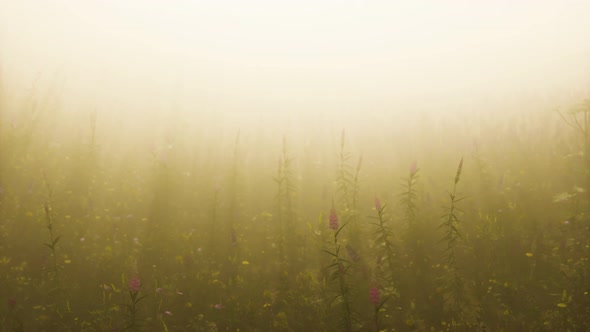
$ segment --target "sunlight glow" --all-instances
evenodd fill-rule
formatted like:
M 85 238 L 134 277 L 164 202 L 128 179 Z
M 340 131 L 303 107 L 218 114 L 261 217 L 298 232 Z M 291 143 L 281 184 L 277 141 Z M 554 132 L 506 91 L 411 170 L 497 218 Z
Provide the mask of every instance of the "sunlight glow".
M 177 107 L 199 104 L 199 108 L 232 112 L 290 112 L 294 114 L 336 111 L 394 111 L 442 108 L 477 108 L 480 100 L 507 101 L 517 95 L 523 98 L 560 98 L 573 92 L 581 93 L 589 81 L 590 25 L 585 15 L 590 12 L 590 3 L 583 1 L 493 1 L 481 2 L 459 1 L 275 1 L 265 0 L 243 1 L 182 1 L 131 0 L 43 1 L 26 0 L 0 3 L 3 71 L 26 87 L 41 76 L 54 85 L 55 74 L 66 81 L 69 96 L 91 97 L 94 103 L 118 101 L 139 108 L 156 104 L 165 109 L 173 98 Z

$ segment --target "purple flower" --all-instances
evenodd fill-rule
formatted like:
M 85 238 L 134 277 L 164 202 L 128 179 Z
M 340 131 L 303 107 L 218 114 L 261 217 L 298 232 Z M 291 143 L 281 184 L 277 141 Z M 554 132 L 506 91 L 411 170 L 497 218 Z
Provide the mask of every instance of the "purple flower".
M 369 293 L 369 295 L 370 303 L 376 306 L 380 304 L 380 292 L 378 288 L 376 287 L 371 287 Z
M 329 225 L 330 229 L 334 230 L 334 231 L 338 230 L 339 226 L 338 222 L 338 218 L 336 212 L 334 208 L 332 208 L 330 212 L 329 219 Z
M 379 198 L 375 198 L 375 202 L 374 202 L 376 210 L 381 212 L 382 206 L 381 202 Z
M 130 279 L 128 284 L 129 290 L 130 292 L 135 293 L 139 292 L 141 284 L 141 282 L 139 278 L 137 277 L 133 277 L 135 278 Z

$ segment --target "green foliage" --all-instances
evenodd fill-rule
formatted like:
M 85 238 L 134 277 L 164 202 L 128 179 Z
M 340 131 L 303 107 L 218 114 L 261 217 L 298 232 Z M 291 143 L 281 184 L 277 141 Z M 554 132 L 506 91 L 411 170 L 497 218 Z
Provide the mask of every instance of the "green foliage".
M 53 101 L 43 112 L 29 100 L 21 113 L 12 112 L 16 125 L 10 125 L 3 114 L 0 123 L 0 295 L 0 331 L 357 331 L 585 331 L 590 329 L 590 264 L 588 154 L 588 105 L 552 118 L 532 117 L 507 123 L 482 120 L 474 153 L 466 154 L 465 142 L 472 142 L 471 122 L 445 136 L 450 142 L 407 137 L 413 148 L 365 144 L 362 155 L 347 142 L 357 137 L 342 135 L 322 149 L 323 135 L 307 142 L 302 156 L 297 136 L 272 145 L 245 132 L 214 144 L 189 139 L 189 133 L 177 128 L 163 133 L 154 128 L 154 149 L 108 145 L 99 111 L 84 117 L 81 139 L 59 139 L 60 122 L 52 118 Z M 122 274 L 142 276 L 141 290 L 132 290 Z M 447 173 L 457 154 L 464 154 L 451 181 Z M 422 166 L 400 167 L 415 156 Z M 331 202 L 336 219 L 321 213 Z M 448 122 L 431 136 L 447 134 Z M 394 142 L 392 133 L 387 133 L 383 142 Z

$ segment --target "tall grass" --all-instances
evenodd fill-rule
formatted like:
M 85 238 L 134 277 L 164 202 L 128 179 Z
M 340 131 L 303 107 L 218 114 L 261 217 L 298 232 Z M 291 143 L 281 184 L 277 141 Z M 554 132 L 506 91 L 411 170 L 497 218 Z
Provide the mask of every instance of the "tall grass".
M 25 111 L 0 113 L 0 269 L 1 331 L 102 331 L 122 329 L 145 331 L 384 331 L 584 331 L 590 329 L 588 206 L 588 118 L 586 109 L 545 117 L 541 115 L 482 123 L 477 134 L 471 131 L 472 122 L 445 118 L 420 140 L 407 140 L 409 146 L 389 144 L 409 132 L 380 133 L 382 140 L 365 146 L 352 129 L 335 136 L 327 132 L 303 144 L 297 135 L 269 143 L 272 132 L 257 137 L 244 128 L 239 134 L 211 130 L 198 141 L 186 131 L 162 136 L 154 129 L 155 150 L 143 145 L 105 144 L 112 136 L 99 112 L 81 115 L 82 139 L 73 139 L 54 111 L 60 104 L 34 96 L 19 106 Z M 471 150 L 472 136 L 477 136 L 477 150 Z M 447 170 L 454 167 L 454 176 L 450 182 Z M 456 166 L 456 155 L 466 156 Z M 405 167 L 415 157 L 420 163 Z M 140 278 L 131 282 L 121 275 Z

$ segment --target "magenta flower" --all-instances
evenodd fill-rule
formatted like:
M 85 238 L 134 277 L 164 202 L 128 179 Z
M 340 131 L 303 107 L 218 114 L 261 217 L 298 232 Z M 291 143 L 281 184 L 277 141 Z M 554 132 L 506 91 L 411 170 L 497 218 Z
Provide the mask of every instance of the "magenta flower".
M 382 207 L 382 206 L 381 202 L 379 198 L 375 198 L 375 207 L 377 211 L 381 211 Z
M 130 292 L 135 293 L 139 292 L 141 284 L 141 282 L 139 278 L 137 277 L 133 277 L 135 278 L 130 279 L 128 284 L 129 290 Z
M 376 287 L 371 287 L 369 293 L 370 303 L 377 306 L 378 305 L 380 304 L 380 292 L 378 288 Z
M 338 222 L 338 218 L 335 210 L 332 208 L 330 212 L 329 219 L 329 225 L 330 229 L 334 230 L 334 231 L 338 230 L 339 226 Z

